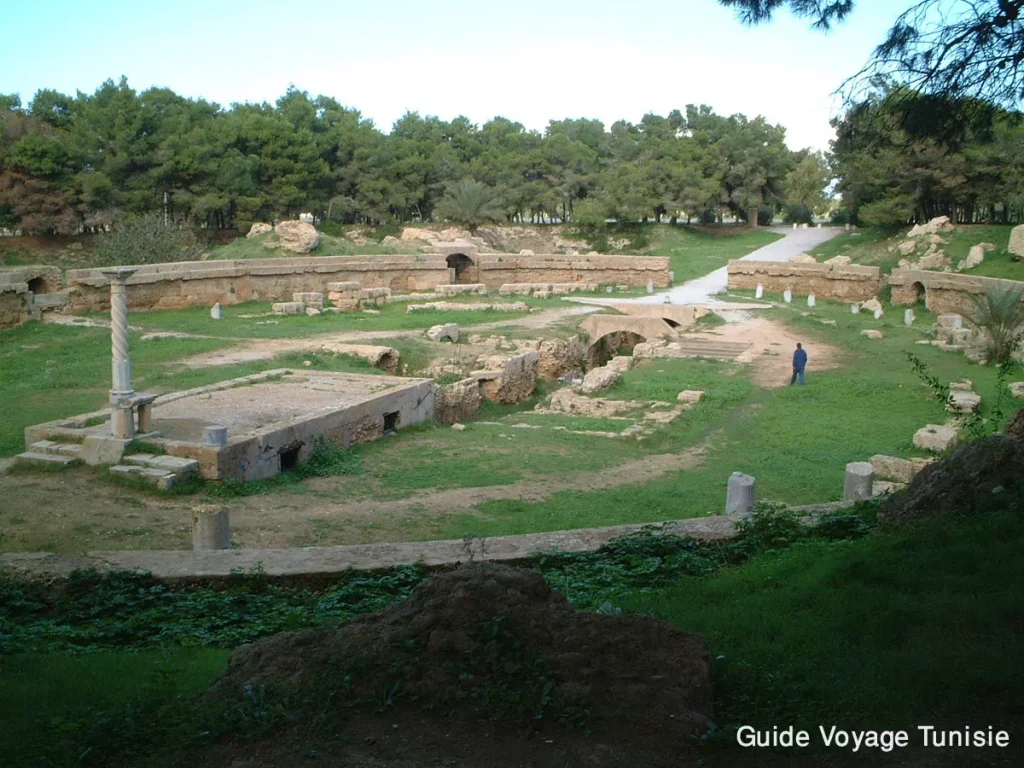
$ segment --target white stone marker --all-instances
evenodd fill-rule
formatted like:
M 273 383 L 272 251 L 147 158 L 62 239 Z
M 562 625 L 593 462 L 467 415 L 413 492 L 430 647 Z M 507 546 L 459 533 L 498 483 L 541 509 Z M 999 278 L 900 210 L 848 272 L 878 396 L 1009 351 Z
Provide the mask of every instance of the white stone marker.
M 883 310 L 877 308 L 874 312 L 874 317 L 877 321 L 879 318 L 880 320 L 883 315 Z
M 791 303 L 792 299 L 792 291 L 788 288 L 784 290 L 783 296 L 785 303 Z
M 202 441 L 203 445 L 213 447 L 227 445 L 228 432 L 226 427 L 218 425 L 211 425 L 203 428 Z
M 816 306 L 816 298 L 814 294 L 810 294 L 807 298 L 807 303 L 808 307 L 812 307 L 812 308 Z
M 795 221 L 792 225 L 793 230 L 796 230 L 798 227 L 798 225 Z
M 653 281 L 648 281 L 647 286 L 647 293 L 651 295 L 654 291 L 654 286 Z
M 844 230 L 848 232 L 850 231 L 851 227 L 850 223 L 846 223 L 844 226 Z
M 756 285 L 755 298 L 760 299 L 764 296 L 764 286 L 761 284 Z
M 219 302 L 213 305 L 210 312 L 212 318 L 216 320 L 222 319 L 222 309 Z
M 670 283 L 674 283 L 674 271 L 669 271 L 669 281 Z
M 727 488 L 726 514 L 743 514 L 749 511 L 755 503 L 755 478 L 735 471 L 729 478 Z
M 817 223 L 816 228 L 820 230 L 822 228 L 822 224 L 821 223 Z
M 193 507 L 192 512 L 192 541 L 194 550 L 222 550 L 231 548 L 231 537 L 229 515 L 226 509 L 218 507 Z
M 859 314 L 861 307 L 862 306 L 858 303 L 853 303 L 855 304 L 851 304 L 851 313 L 854 314 Z
M 906 309 L 904 315 L 904 321 L 905 325 L 909 327 L 913 325 L 915 320 L 915 316 L 912 309 Z
M 114 437 L 123 439 L 132 438 L 135 433 L 133 410 L 131 404 L 126 404 L 135 394 L 131 384 L 131 367 L 128 330 L 128 312 L 126 280 L 137 271 L 133 268 L 113 268 L 101 270 L 101 274 L 108 278 L 110 285 L 110 301 L 112 344 L 112 387 L 110 391 L 109 401 L 111 406 L 111 432 Z
M 857 501 L 871 498 L 874 478 L 874 468 L 871 462 L 853 462 L 846 465 L 844 480 L 844 501 Z

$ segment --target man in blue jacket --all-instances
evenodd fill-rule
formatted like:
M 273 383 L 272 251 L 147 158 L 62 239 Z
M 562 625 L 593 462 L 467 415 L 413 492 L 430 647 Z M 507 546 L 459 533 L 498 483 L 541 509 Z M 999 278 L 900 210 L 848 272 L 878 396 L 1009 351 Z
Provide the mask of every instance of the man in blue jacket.
M 797 343 L 792 362 L 793 368 L 793 375 L 789 386 L 794 385 L 799 378 L 799 385 L 804 385 L 805 382 L 804 377 L 805 369 L 808 357 L 806 352 L 802 347 L 801 343 Z

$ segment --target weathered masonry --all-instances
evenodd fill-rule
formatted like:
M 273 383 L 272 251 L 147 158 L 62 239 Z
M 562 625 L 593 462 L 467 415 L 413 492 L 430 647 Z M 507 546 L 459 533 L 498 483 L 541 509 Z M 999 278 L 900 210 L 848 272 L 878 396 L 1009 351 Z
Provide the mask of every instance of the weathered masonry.
M 895 305 L 911 305 L 923 301 L 928 310 L 941 313 L 969 313 L 974 307 L 973 296 L 982 296 L 991 289 L 1024 291 L 1024 282 L 960 274 L 918 270 L 902 270 L 896 269 L 889 275 L 889 283 L 892 288 L 891 303 Z
M 288 301 L 295 292 L 320 291 L 329 282 L 358 282 L 364 288 L 388 288 L 394 291 L 433 291 L 438 285 L 481 283 L 494 290 L 507 283 L 570 283 L 577 282 L 639 286 L 650 282 L 659 287 L 669 285 L 669 259 L 661 257 L 478 254 L 470 245 L 452 253 L 382 256 L 334 256 L 225 261 L 187 262 L 139 266 L 127 283 L 132 309 L 170 309 L 251 301 Z M 98 269 L 68 271 L 67 276 L 68 301 L 63 312 L 105 311 L 109 301 L 106 279 Z
M 435 388 L 431 379 L 280 369 L 155 398 L 146 433 L 137 437 L 167 456 L 195 460 L 202 477 L 211 480 L 233 479 L 247 481 L 269 478 L 309 458 L 317 442 L 322 440 L 346 447 L 434 418 Z M 83 445 L 82 457 L 89 463 L 109 463 L 120 459 L 120 454 L 88 461 L 90 444 L 97 441 L 110 442 L 109 409 L 38 425 L 25 429 L 26 447 L 44 440 Z
M 835 267 L 823 264 L 797 264 L 785 262 L 769 262 L 732 260 L 728 265 L 728 289 L 754 289 L 760 284 L 768 292 L 781 293 L 788 289 L 795 295 L 814 295 L 818 297 L 851 302 L 863 301 L 876 296 L 882 283 L 879 267 L 853 266 Z

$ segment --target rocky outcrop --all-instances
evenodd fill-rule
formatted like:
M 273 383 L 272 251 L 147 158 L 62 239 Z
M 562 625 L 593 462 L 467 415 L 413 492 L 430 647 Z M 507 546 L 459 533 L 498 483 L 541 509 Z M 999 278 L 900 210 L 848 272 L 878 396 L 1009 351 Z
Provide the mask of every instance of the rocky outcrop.
M 577 415 L 597 417 L 606 417 L 615 416 L 644 407 L 644 403 L 635 401 L 592 398 L 575 392 L 570 388 L 564 388 L 555 392 L 546 404 L 538 406 L 535 410 L 539 412 L 572 414 Z
M 268 234 L 273 231 L 273 227 L 269 223 L 257 222 L 252 224 L 249 231 L 246 235 L 246 239 L 250 239 Z
M 580 392 L 584 394 L 591 394 L 610 387 L 617 381 L 620 375 L 619 371 L 615 368 L 607 366 L 603 366 L 591 370 L 584 377 L 580 386 Z
M 932 219 L 924 224 L 915 225 L 907 234 L 908 238 L 916 237 L 922 235 L 933 235 L 939 232 L 953 231 L 954 227 L 948 216 L 940 216 Z
M 538 364 L 538 374 L 543 378 L 552 380 L 575 374 L 581 371 L 586 353 L 586 345 L 583 339 L 577 336 L 561 339 L 547 339 L 540 342 L 537 350 L 540 357 Z
M 427 337 L 432 341 L 439 342 L 447 340 L 453 343 L 457 343 L 460 335 L 459 326 L 454 323 L 434 325 L 426 331 Z
M 308 254 L 319 244 L 319 234 L 312 224 L 300 221 L 291 220 L 280 222 L 275 228 L 280 247 L 291 252 L 299 254 Z
M 1024 260 L 1024 223 L 1013 228 L 1011 232 L 1008 244 L 1007 249 L 1014 259 L 1019 261 Z

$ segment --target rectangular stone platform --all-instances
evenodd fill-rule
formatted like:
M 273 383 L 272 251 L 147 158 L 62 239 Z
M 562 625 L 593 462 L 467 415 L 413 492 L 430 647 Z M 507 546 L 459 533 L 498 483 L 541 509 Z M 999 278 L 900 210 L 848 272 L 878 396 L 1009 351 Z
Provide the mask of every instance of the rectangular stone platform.
M 348 447 L 434 417 L 434 386 L 432 380 L 375 375 L 279 369 L 158 397 L 153 404 L 152 428 L 156 434 L 145 434 L 144 441 L 164 451 L 167 456 L 197 460 L 201 476 L 209 480 L 232 479 L 247 481 L 269 478 L 309 457 L 319 439 Z M 84 441 L 110 435 L 109 411 L 101 411 L 26 428 L 26 446 L 43 439 Z M 227 441 L 221 444 L 204 443 L 204 429 L 214 425 L 227 428 Z

